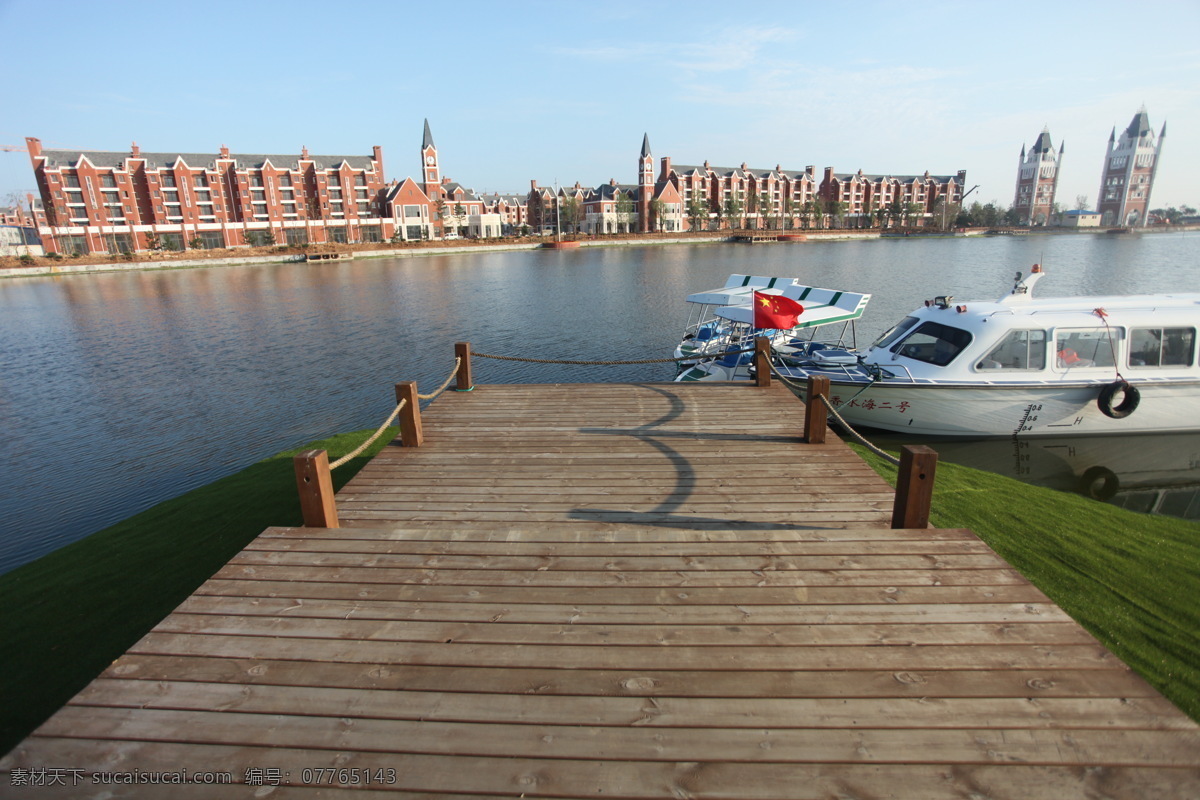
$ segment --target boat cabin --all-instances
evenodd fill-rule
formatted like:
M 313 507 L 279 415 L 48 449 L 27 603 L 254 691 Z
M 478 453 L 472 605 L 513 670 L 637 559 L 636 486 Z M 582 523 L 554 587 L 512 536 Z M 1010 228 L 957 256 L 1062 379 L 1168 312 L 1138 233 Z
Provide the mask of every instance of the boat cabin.
M 1045 379 L 1050 376 L 1105 379 L 1120 370 L 1128 379 L 1154 374 L 1166 378 L 1177 376 L 1194 377 L 1198 369 L 1196 342 L 1200 311 L 1200 295 L 1161 295 L 1157 296 L 1038 300 L 1016 305 L 1003 303 L 954 305 L 942 297 L 904 319 L 876 341 L 867 352 L 864 362 L 890 370 L 899 368 L 915 379 L 1011 381 Z

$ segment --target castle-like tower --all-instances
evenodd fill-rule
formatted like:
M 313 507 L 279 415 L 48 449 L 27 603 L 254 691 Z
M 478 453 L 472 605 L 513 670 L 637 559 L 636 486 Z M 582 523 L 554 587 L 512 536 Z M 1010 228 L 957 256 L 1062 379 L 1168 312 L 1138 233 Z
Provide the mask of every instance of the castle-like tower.
M 1027 153 L 1023 145 L 1021 151 L 1014 203 L 1014 207 L 1024 224 L 1040 226 L 1046 225 L 1051 219 L 1062 159 L 1065 148 L 1062 142 L 1057 150 L 1053 147 L 1048 128 L 1044 128 L 1031 149 Z
M 1150 205 L 1150 198 L 1166 131 L 1165 121 L 1157 138 L 1151 129 L 1144 105 L 1118 139 L 1114 128 L 1110 136 L 1102 177 L 1097 211 L 1101 214 L 1101 225 L 1144 226 Z

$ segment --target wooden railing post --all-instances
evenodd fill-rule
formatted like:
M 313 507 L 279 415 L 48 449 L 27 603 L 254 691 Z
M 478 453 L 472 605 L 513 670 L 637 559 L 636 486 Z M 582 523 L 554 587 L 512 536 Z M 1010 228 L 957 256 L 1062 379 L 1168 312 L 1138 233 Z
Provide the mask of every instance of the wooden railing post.
M 315 528 L 339 528 L 328 456 L 326 450 L 310 450 L 294 456 L 294 466 L 304 526 Z
M 423 441 L 423 433 L 417 387 L 417 383 L 413 381 L 408 381 L 395 384 L 395 392 L 397 404 L 403 399 L 408 401 L 399 414 L 400 436 L 402 445 L 408 447 L 419 447 Z
M 756 372 L 755 380 L 758 387 L 769 387 L 771 383 L 771 378 L 769 362 L 770 352 L 770 343 L 768 337 L 760 336 L 755 338 L 754 364 Z
M 937 452 L 924 445 L 907 445 L 901 448 L 900 462 L 891 527 L 895 529 L 928 527 L 932 496 L 938 457 Z
M 456 391 L 471 391 L 473 388 L 473 382 L 471 368 L 471 357 L 470 344 L 467 342 L 459 342 L 455 344 L 455 354 L 456 358 L 461 359 L 457 370 L 456 387 Z
M 830 389 L 830 379 L 825 376 L 809 376 L 807 386 L 804 432 L 805 441 L 812 444 L 821 444 L 825 443 L 828 410 L 821 398 L 828 398 Z

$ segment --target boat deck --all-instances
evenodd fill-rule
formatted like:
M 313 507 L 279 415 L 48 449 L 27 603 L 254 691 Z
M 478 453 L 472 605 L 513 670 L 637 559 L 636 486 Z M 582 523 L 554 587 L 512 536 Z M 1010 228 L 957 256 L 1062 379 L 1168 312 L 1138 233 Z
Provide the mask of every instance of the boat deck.
M 471 393 L 447 393 L 423 413 L 425 440 L 420 448 L 387 447 L 337 495 L 342 529 L 269 528 L 1 763 L 5 770 L 65 769 L 63 786 L 13 788 L 22 797 L 165 797 L 163 786 L 92 784 L 107 773 L 218 772 L 245 786 L 171 786 L 170 797 L 922 798 L 1179 798 L 1200 796 L 1200 729 L 967 530 L 889 530 L 891 491 L 844 443 L 804 444 L 800 402 L 778 385 L 666 384 L 662 385 L 478 386 Z

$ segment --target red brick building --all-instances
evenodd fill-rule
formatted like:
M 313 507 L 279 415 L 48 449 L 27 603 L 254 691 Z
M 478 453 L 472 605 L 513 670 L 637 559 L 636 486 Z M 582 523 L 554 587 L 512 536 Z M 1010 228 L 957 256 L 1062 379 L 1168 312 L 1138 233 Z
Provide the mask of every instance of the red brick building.
M 125 252 L 152 249 L 214 248 L 313 242 L 378 242 L 394 235 L 394 223 L 383 216 L 384 174 L 381 148 L 375 146 L 370 156 L 316 156 L 303 149 L 299 155 L 232 154 L 224 145 L 214 154 L 142 152 L 136 143 L 126 152 L 44 150 L 36 137 L 26 139 L 46 218 L 40 232 L 48 250 L 61 253 Z
M 1017 182 L 1013 206 L 1023 224 L 1034 226 L 1043 226 L 1051 222 L 1054 214 L 1054 203 L 1064 150 L 1063 142 L 1056 151 L 1052 143 L 1048 128 L 1044 128 L 1027 154 L 1023 145 L 1020 157 Z
M 901 225 L 916 227 L 944 227 L 952 223 L 963 198 L 966 172 L 961 170 L 955 175 L 934 176 L 927 172 L 921 175 L 868 175 L 860 171 L 850 174 L 835 174 L 832 167 L 827 167 L 818 192 L 818 203 L 809 214 L 819 223 L 818 227 L 859 227 Z
M 1104 166 L 1097 210 L 1101 215 L 1101 224 L 1139 227 L 1145 225 L 1150 203 L 1150 197 L 1165 137 L 1166 126 L 1165 121 L 1157 140 L 1150 126 L 1146 109 L 1142 107 L 1118 139 L 1114 129 L 1110 136 Z
M 26 203 L 8 207 L 0 207 L 0 226 L 34 227 L 36 223 L 34 216 L 34 199 L 32 195 L 26 195 Z
M 703 165 L 674 165 L 670 157 L 664 157 L 653 189 L 662 202 L 680 204 L 681 230 L 726 228 L 779 230 L 800 227 L 865 227 L 893 220 L 916 226 L 941 224 L 943 217 L 954 218 L 948 211 L 962 203 L 966 171 L 951 176 L 917 175 L 900 176 L 835 173 L 832 167 L 825 168 L 823 179 L 818 183 L 813 165 L 801 170 L 787 170 L 778 165 L 773 168 L 753 168 L 744 163 L 737 167 L 717 167 L 706 161 Z M 638 175 L 645 182 L 648 142 L 644 140 Z M 675 192 L 669 197 L 662 193 L 669 184 Z
M 524 229 L 529 225 L 528 214 L 528 197 L 524 195 L 494 193 L 482 197 L 485 213 L 494 214 L 500 217 L 503 235 L 521 235 Z

